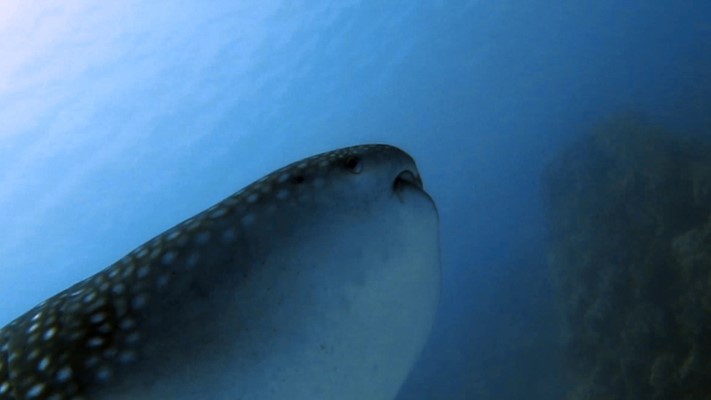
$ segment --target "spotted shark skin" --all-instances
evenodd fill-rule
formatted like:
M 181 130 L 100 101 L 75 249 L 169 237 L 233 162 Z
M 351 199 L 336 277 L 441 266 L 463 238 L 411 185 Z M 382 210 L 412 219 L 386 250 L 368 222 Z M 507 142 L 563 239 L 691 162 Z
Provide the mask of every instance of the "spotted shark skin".
M 438 216 L 433 201 L 424 191 L 416 165 L 407 153 L 389 145 L 363 145 L 331 151 L 288 165 L 152 239 L 107 268 L 44 301 L 0 330 L 0 400 L 229 399 L 393 399 L 429 335 L 439 296 Z

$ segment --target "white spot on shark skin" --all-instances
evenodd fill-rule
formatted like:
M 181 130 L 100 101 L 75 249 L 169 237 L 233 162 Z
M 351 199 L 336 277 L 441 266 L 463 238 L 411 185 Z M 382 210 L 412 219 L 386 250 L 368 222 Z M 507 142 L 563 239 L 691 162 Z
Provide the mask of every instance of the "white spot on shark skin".
M 135 252 L 136 258 L 140 259 L 145 257 L 148 253 L 148 248 L 147 250 L 146 246 L 143 246 L 136 251 Z
M 267 400 L 312 398 L 315 389 L 323 399 L 356 400 L 392 400 L 417 355 L 431 326 L 438 285 L 436 210 L 430 200 L 413 186 L 393 197 L 394 180 L 402 171 L 418 173 L 410 157 L 390 146 L 350 148 L 312 157 L 279 170 L 138 247 L 109 268 L 39 305 L 35 311 L 0 330 L 2 353 L 23 372 L 7 382 L 0 381 L 0 394 L 22 387 L 21 397 L 40 400 L 111 399 L 152 399 L 199 400 L 229 396 Z M 155 381 L 155 385 L 137 388 L 125 383 L 115 387 L 112 377 L 132 376 L 135 372 L 149 375 L 141 378 Z M 363 164 L 359 175 L 345 169 L 346 158 L 357 156 Z M 173 373 L 151 375 L 153 371 L 164 371 L 166 361 L 179 367 Z M 289 354 L 274 352 L 276 342 L 289 346 Z M 73 355 L 66 343 L 74 343 L 82 352 Z M 329 351 L 313 351 L 325 344 Z M 201 387 L 200 394 L 194 391 L 195 383 Z M 391 248 L 401 249 L 394 256 Z
M 56 372 L 55 378 L 57 382 L 62 383 L 66 382 L 72 377 L 73 373 L 71 367 L 67 366 L 65 366 L 61 368 Z
M 196 252 L 192 252 L 188 257 L 185 264 L 188 269 L 190 269 L 194 268 L 198 265 L 200 258 L 200 254 Z
M 150 269 L 149 266 L 145 265 L 143 265 L 137 269 L 137 278 L 141 279 L 146 277 L 150 273 Z
M 100 362 L 100 361 L 99 357 L 93 355 L 89 357 L 84 361 L 84 366 L 87 368 L 93 368 L 97 366 Z
M 276 194 L 276 198 L 280 200 L 284 200 L 288 198 L 289 196 L 289 191 L 286 189 L 280 189 Z
M 132 301 L 132 307 L 137 310 L 145 307 L 147 302 L 148 298 L 147 294 L 142 293 L 135 295 Z
M 161 260 L 162 264 L 168 266 L 172 264 L 176 257 L 176 253 L 173 251 L 168 251 L 162 256 Z
M 112 375 L 112 371 L 110 367 L 104 365 L 100 367 L 99 367 L 96 373 L 96 379 L 102 382 L 104 382 L 110 379 Z
M 121 320 L 119 324 L 120 329 L 128 331 L 129 330 L 133 329 L 136 325 L 134 320 L 130 318 L 126 318 L 122 320 Z
M 112 288 L 113 293 L 120 295 L 124 293 L 125 291 L 125 285 L 122 283 L 116 283 Z
M 209 217 L 212 219 L 217 219 L 221 218 L 227 213 L 228 209 L 227 207 L 220 207 L 209 213 Z
M 278 177 L 277 182 L 281 184 L 286 183 L 291 177 L 292 176 L 288 173 L 283 173 L 285 174 L 282 174 Z
M 245 227 L 248 227 L 254 224 L 256 220 L 256 216 L 255 215 L 250 213 L 250 214 L 245 215 L 241 220 L 241 224 Z
M 38 365 L 38 371 L 42 372 L 46 370 L 50 364 L 50 360 L 49 356 L 45 356 L 45 357 L 41 359 Z
M 133 332 L 128 335 L 127 335 L 125 340 L 127 344 L 133 344 L 137 343 L 140 339 L 140 335 L 136 332 Z
M 168 233 L 165 240 L 172 241 L 180 237 L 182 233 L 183 232 L 179 229 L 174 229 L 174 230 Z
M 135 265 L 132 263 L 130 263 L 124 267 L 123 270 L 122 274 L 124 278 L 129 278 L 133 273 L 135 269 Z
M 156 245 L 151 252 L 149 256 L 150 259 L 153 260 L 163 253 L 163 251 L 162 246 L 158 245 Z
M 186 222 L 186 229 L 190 232 L 195 230 L 199 228 L 202 224 L 202 220 L 196 217 L 191 219 Z
M 30 388 L 26 394 L 26 397 L 29 399 L 37 398 L 42 394 L 44 390 L 46 385 L 43 383 L 36 383 Z
M 28 362 L 29 361 L 33 361 L 36 360 L 39 356 L 40 354 L 38 349 L 34 348 L 33 349 L 27 357 Z
M 100 337 L 91 337 L 87 343 L 87 346 L 91 348 L 94 348 L 102 346 L 104 343 L 104 339 Z
M 43 336 L 44 340 L 48 340 L 52 339 L 55 335 L 57 331 L 57 328 L 55 327 L 50 327 L 44 334 Z
M 225 210 L 226 212 L 230 211 L 234 211 L 234 207 L 238 205 L 242 200 L 241 197 L 235 194 L 227 198 L 220 203 L 221 204 L 220 209 Z M 216 215 L 215 219 L 218 218 Z
M 97 324 L 104 321 L 107 318 L 106 313 L 102 312 L 101 312 L 93 314 L 90 318 L 90 322 L 94 324 Z
M 30 334 L 36 331 L 39 327 L 40 326 L 39 323 L 35 323 L 31 325 L 27 331 L 28 334 Z
M 229 244 L 233 242 L 236 238 L 236 230 L 233 228 L 228 228 L 228 229 L 224 231 L 221 237 L 222 243 L 225 244 Z
M 118 359 L 120 363 L 126 364 L 135 361 L 137 356 L 135 352 L 133 351 L 128 350 L 122 352 L 118 355 Z
M 205 231 L 198 233 L 195 238 L 195 243 L 199 245 L 204 245 L 208 243 L 210 239 L 211 236 L 209 231 Z
M 156 284 L 158 288 L 164 288 L 169 282 L 169 277 L 167 274 L 163 274 L 159 276 L 156 281 Z

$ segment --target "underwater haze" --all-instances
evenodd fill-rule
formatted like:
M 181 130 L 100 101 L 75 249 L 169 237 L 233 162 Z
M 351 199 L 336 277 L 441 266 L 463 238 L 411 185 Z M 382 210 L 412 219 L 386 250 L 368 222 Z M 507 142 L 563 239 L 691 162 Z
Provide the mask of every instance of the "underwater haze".
M 432 335 L 397 399 L 571 399 L 561 307 L 548 262 L 548 225 L 541 179 L 548 162 L 612 115 L 633 111 L 670 130 L 711 138 L 711 8 L 709 1 L 635 0 L 357 1 L 193 1 L 133 0 L 118 2 L 4 0 L 0 5 L 0 280 L 0 327 L 41 301 L 118 260 L 143 242 L 282 166 L 323 151 L 363 143 L 388 143 L 404 149 L 416 159 L 425 187 L 437 204 L 441 222 L 442 296 Z

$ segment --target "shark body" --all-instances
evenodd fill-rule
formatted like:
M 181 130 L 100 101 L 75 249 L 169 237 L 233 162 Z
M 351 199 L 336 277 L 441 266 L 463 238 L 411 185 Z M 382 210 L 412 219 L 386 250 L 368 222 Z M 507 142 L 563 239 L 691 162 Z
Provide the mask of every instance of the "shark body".
M 299 161 L 272 173 L 208 209 L 153 238 L 107 268 L 53 296 L 0 329 L 0 400 L 168 400 L 394 399 L 424 344 L 433 323 L 440 287 L 438 217 L 434 203 L 425 192 L 413 158 L 393 146 L 367 145 L 340 149 Z

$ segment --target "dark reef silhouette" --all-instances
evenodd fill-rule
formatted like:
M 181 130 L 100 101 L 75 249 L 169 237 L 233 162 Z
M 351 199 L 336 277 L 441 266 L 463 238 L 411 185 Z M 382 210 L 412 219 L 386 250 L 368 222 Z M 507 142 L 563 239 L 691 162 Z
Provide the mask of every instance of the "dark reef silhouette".
M 615 399 L 711 399 L 711 229 L 711 147 L 708 132 L 694 136 L 673 133 L 636 114 L 623 114 L 609 119 L 584 138 L 568 147 L 549 164 L 543 180 L 550 227 L 549 264 L 560 295 L 565 324 L 567 354 L 573 386 L 567 396 L 570 400 Z

